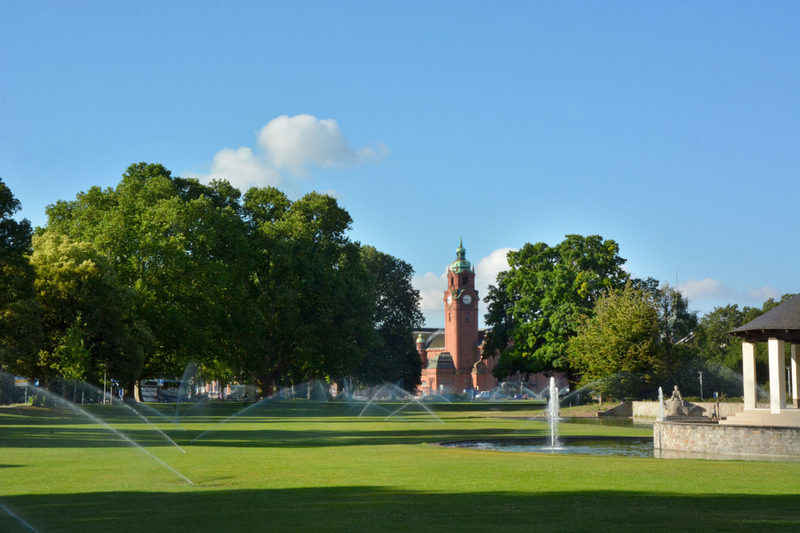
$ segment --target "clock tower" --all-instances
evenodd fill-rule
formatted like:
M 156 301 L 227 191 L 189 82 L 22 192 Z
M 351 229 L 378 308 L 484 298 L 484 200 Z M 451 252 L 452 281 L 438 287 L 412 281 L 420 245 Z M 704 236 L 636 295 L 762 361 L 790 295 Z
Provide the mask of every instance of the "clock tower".
M 478 294 L 475 288 L 475 274 L 470 262 L 466 260 L 464 243 L 460 240 L 456 253 L 457 257 L 447 268 L 447 289 L 444 294 L 445 314 L 445 350 L 451 354 L 455 368 L 455 386 L 460 390 L 473 388 L 472 375 L 473 366 L 480 360 L 478 329 Z

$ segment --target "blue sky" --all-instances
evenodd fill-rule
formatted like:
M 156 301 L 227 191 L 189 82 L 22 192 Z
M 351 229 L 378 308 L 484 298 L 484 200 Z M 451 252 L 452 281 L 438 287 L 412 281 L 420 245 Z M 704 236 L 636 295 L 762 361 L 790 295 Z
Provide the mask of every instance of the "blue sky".
M 294 198 L 314 189 L 335 195 L 354 219 L 352 237 L 412 263 L 430 327 L 442 325 L 442 275 L 461 237 L 483 288 L 502 266 L 504 251 L 531 242 L 558 243 L 567 233 L 596 234 L 616 240 L 632 274 L 678 284 L 700 313 L 722 304 L 759 305 L 766 297 L 800 291 L 797 200 L 800 184 L 800 2 L 135 2 L 0 2 L 4 30 L 0 38 L 0 175 L 23 204 L 22 215 L 37 225 L 45 224 L 45 206 L 95 185 L 114 186 L 127 166 L 136 161 L 160 162 L 179 176 L 227 177 L 239 186 L 275 184 Z

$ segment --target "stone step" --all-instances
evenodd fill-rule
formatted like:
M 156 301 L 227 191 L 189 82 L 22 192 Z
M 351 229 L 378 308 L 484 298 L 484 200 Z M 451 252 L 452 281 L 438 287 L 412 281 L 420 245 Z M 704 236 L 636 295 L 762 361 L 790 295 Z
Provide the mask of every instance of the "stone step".
M 720 424 L 731 425 L 758 426 L 783 427 L 800 427 L 800 409 L 787 409 L 778 414 L 772 414 L 769 409 L 742 410 L 741 411 L 721 421 Z

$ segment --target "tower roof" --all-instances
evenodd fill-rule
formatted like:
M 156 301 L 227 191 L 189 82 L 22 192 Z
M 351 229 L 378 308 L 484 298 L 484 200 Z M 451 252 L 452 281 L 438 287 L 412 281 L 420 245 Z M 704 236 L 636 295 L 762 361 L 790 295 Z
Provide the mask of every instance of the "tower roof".
M 449 268 L 452 271 L 458 273 L 464 271 L 471 270 L 471 264 L 465 257 L 466 250 L 463 245 L 463 240 L 464 239 L 460 238 L 459 245 L 456 251 L 457 256 L 456 260 L 452 262 Z

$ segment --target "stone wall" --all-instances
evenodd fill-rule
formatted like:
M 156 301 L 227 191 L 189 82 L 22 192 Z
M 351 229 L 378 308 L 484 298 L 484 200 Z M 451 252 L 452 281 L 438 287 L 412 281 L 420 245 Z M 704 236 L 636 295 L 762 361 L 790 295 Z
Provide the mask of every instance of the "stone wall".
M 658 401 L 634 401 L 632 409 L 634 418 L 658 418 Z M 725 418 L 743 410 L 743 403 L 720 402 L 719 407 L 720 412 L 718 416 Z M 713 402 L 691 402 L 702 407 L 706 410 L 705 415 L 710 417 L 713 412 L 716 404 Z
M 597 413 L 597 417 L 625 417 L 629 418 L 633 416 L 632 402 L 626 401 L 613 408 Z
M 658 422 L 654 422 L 654 447 L 655 451 L 674 452 L 688 452 L 702 454 L 731 454 L 747 456 L 800 456 L 800 429 L 794 428 L 763 427 L 689 423 L 668 421 Z

